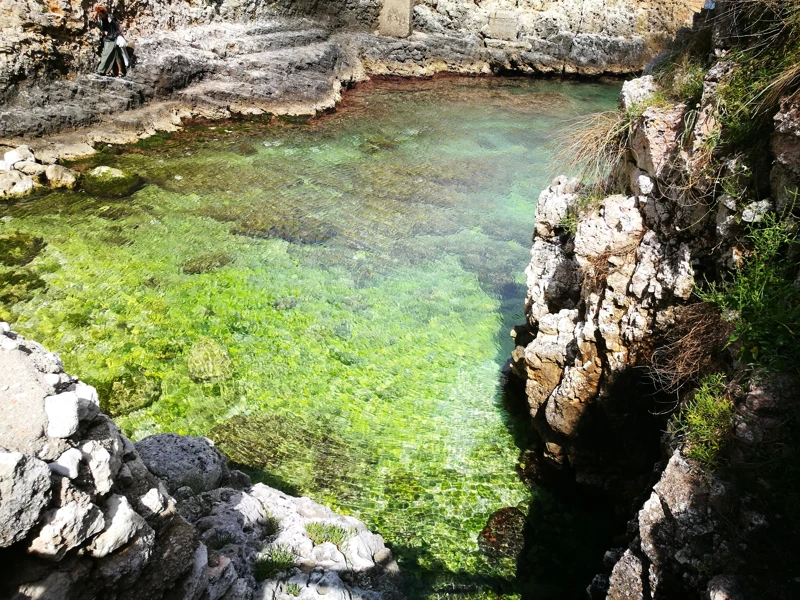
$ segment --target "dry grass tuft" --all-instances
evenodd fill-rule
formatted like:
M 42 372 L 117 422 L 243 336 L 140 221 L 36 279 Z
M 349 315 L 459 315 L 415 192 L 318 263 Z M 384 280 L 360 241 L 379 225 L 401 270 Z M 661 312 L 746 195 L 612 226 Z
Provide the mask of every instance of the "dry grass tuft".
M 712 304 L 702 302 L 680 308 L 676 316 L 676 324 L 667 336 L 666 343 L 653 352 L 648 369 L 652 379 L 664 392 L 676 393 L 688 383 L 696 384 L 705 376 L 721 368 L 722 353 L 733 331 L 732 325 L 723 319 L 719 308 Z
M 625 112 L 617 110 L 588 115 L 573 121 L 556 140 L 557 146 L 555 163 L 561 171 L 565 165 L 572 172 L 577 172 L 585 182 L 601 182 L 625 157 L 635 122 L 642 115 L 634 111 Z
M 610 249 L 587 258 L 587 266 L 583 268 L 583 285 L 584 289 L 592 292 L 598 291 L 610 275 L 616 271 L 616 267 L 611 263 L 611 258 L 618 258 L 623 259 L 623 264 L 627 261 L 630 256 L 635 253 L 641 242 L 641 238 L 637 238 L 621 246 Z

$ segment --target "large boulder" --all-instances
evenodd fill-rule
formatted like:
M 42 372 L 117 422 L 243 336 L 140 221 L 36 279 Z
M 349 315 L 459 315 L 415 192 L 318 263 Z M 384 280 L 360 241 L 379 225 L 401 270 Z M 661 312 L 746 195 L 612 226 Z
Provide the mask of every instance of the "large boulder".
M 230 474 L 225 457 L 208 438 L 187 437 L 174 434 L 159 434 L 143 439 L 135 444 L 140 457 L 149 470 L 159 477 L 165 480 L 168 490 L 172 493 L 183 487 L 189 487 L 195 493 L 205 492 L 218 487 L 228 479 Z

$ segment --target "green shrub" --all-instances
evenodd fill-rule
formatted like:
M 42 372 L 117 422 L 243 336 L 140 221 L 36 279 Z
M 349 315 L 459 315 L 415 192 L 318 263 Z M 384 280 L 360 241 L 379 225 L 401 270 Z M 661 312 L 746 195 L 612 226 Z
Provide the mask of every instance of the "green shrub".
M 286 592 L 290 595 L 295 597 L 300 595 L 301 589 L 299 585 L 295 583 L 288 583 L 286 586 Z
M 272 578 L 279 573 L 286 571 L 294 566 L 296 557 L 293 551 L 289 548 L 281 546 L 266 547 L 257 555 L 253 570 L 253 575 L 256 580 L 260 582 Z
M 326 542 L 331 542 L 339 548 L 354 535 L 351 529 L 335 525 L 319 523 L 308 523 L 306 526 L 306 531 L 309 537 L 316 546 Z
M 685 453 L 688 457 L 698 461 L 709 467 L 714 467 L 719 463 L 720 455 L 728 440 L 732 429 L 735 410 L 733 403 L 726 393 L 726 387 L 722 375 L 717 374 L 705 377 L 689 403 L 676 415 L 672 430 L 681 436 L 686 444 Z
M 718 306 L 735 328 L 729 342 L 739 345 L 739 359 L 776 370 L 797 370 L 800 359 L 800 348 L 796 341 L 796 332 L 800 330 L 800 289 L 794 285 L 797 268 L 797 257 L 792 258 L 797 241 L 796 225 L 771 213 L 764 217 L 762 223 L 751 226 L 746 238 L 752 246 L 752 254 L 734 271 L 730 280 L 722 283 L 711 283 L 706 290 L 699 292 L 700 299 Z

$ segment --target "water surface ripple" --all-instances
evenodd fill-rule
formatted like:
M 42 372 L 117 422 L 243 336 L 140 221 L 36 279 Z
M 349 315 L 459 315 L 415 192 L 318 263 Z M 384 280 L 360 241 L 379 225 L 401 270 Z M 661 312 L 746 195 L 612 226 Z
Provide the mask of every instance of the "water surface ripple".
M 103 199 L 81 192 L 60 192 L 3 207 L 2 235 L 23 231 L 42 238 L 46 246 L 28 263 L 1 266 L 3 313 L 19 331 L 62 355 L 67 369 L 98 387 L 123 430 L 137 440 L 159 431 L 208 436 L 255 476 L 291 492 L 304 494 L 362 520 L 386 537 L 407 573 L 445 582 L 508 579 L 515 573 L 514 559 L 487 559 L 475 541 L 490 515 L 505 506 L 528 510 L 531 491 L 518 479 L 514 424 L 501 404 L 500 371 L 510 352 L 509 329 L 523 320 L 524 282 L 537 195 L 556 171 L 548 142 L 567 119 L 613 106 L 619 86 L 551 81 L 452 78 L 410 83 L 384 82 L 355 89 L 337 113 L 309 123 L 242 121 L 194 124 L 179 134 L 154 138 L 133 147 L 109 148 L 83 166 L 105 164 L 140 174 L 147 184 L 129 198 Z

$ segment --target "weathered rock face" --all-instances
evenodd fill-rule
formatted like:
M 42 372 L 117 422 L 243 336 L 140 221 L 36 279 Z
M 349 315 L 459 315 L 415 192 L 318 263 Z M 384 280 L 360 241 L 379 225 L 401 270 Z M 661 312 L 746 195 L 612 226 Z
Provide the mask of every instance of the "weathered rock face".
M 224 456 L 208 440 L 168 434 L 153 436 L 133 445 L 100 410 L 96 390 L 65 373 L 57 356 L 11 331 L 6 323 L 0 323 L 0 530 L 4 562 L 0 598 L 211 599 L 245 600 L 287 597 L 287 588 L 309 598 L 334 592 L 336 598 L 401 598 L 397 565 L 380 537 L 368 531 L 361 521 L 337 514 L 307 498 L 294 498 L 261 484 L 253 486 L 246 474 L 229 470 Z M 338 531 L 337 546 L 319 537 L 319 525 Z M 272 552 L 284 552 L 280 569 L 268 568 Z
M 614 195 L 582 210 L 574 236 L 565 232 L 565 216 L 578 211 L 579 181 L 559 177 L 539 198 L 531 263 L 527 270 L 528 288 L 526 312 L 530 334 L 514 352 L 515 372 L 525 378 L 530 412 L 544 439 L 543 457 L 552 465 L 572 468 L 580 482 L 597 484 L 611 491 L 619 482 L 598 466 L 608 461 L 621 471 L 643 469 L 649 456 L 624 449 L 603 449 L 576 439 L 599 423 L 618 431 L 629 425 L 626 415 L 635 411 L 617 405 L 617 399 L 629 383 L 623 380 L 630 367 L 642 359 L 649 341 L 671 306 L 688 301 L 694 285 L 693 254 L 702 250 L 691 246 L 676 233 L 675 224 L 683 224 L 681 205 L 659 194 L 658 182 L 669 178 L 683 110 L 648 110 L 632 138 L 640 150 L 626 167 L 628 187 L 637 191 L 632 195 Z
M 88 7 L 74 0 L 40 3 L 0 0 L 0 140 L 51 134 L 61 130 L 98 124 L 106 116 L 135 111 L 123 118 L 106 119 L 99 131 L 85 136 L 79 142 L 128 142 L 160 130 L 173 130 L 182 117 L 193 115 L 216 117 L 240 114 L 313 114 L 334 107 L 342 86 L 365 79 L 367 73 L 417 76 L 446 71 L 479 74 L 508 70 L 531 73 L 578 73 L 588 75 L 637 72 L 677 29 L 690 23 L 703 0 L 673 0 L 667 3 L 596 0 L 569 0 L 562 2 L 493 0 L 480 6 L 466 0 L 426 2 L 416 5 L 406 0 L 343 0 L 321 3 L 314 0 L 286 0 L 277 4 L 260 0 L 228 0 L 201 7 L 180 2 L 143 0 L 113 8 L 126 31 L 135 68 L 123 79 L 92 76 L 99 33 L 90 26 Z M 7 189 L 19 183 L 17 175 L 3 175 Z
M 716 87 L 732 67 L 723 60 L 708 71 L 699 106 L 657 104 L 635 112 L 625 155 L 605 183 L 621 193 L 599 199 L 582 190 L 578 181 L 559 176 L 540 196 L 527 278 L 526 325 L 516 328 L 512 369 L 525 383 L 527 401 L 539 438 L 539 463 L 577 483 L 605 490 L 615 500 L 640 508 L 628 526 L 627 547 L 613 549 L 605 556 L 610 575 L 598 575 L 588 590 L 590 598 L 645 600 L 698 597 L 735 599 L 793 597 L 797 591 L 785 576 L 767 573 L 782 543 L 782 510 L 770 506 L 776 493 L 762 475 L 741 475 L 760 448 L 783 439 L 782 427 L 792 422 L 797 399 L 796 384 L 776 374 L 751 374 L 746 388 L 728 387 L 735 409 L 726 458 L 732 469 L 715 469 L 689 459 L 679 440 L 663 433 L 667 418 L 659 423 L 654 413 L 674 410 L 692 384 L 678 394 L 679 385 L 662 371 L 656 356 L 666 347 L 680 348 L 682 319 L 720 330 L 721 338 L 703 337 L 704 350 L 708 355 L 727 344 L 730 325 L 717 313 L 687 318 L 698 306 L 710 307 L 692 298 L 696 281 L 741 264 L 743 225 L 762 221 L 772 210 L 787 215 L 800 181 L 800 112 L 796 100 L 785 100 L 776 116 L 772 147 L 775 157 L 770 180 L 773 197 L 754 201 L 742 192 L 737 199 L 722 190 L 718 180 L 726 178 L 746 188 L 752 177 L 741 156 L 715 157 L 721 170 L 716 179 L 702 172 L 710 159 L 701 149 L 711 132 L 721 130 L 716 118 Z M 620 100 L 624 111 L 647 100 L 659 87 L 651 76 L 625 83 Z M 712 372 L 741 369 L 731 353 Z M 673 390 L 671 404 L 656 404 L 658 388 Z M 700 368 L 691 375 L 699 380 Z
M 704 7 L 704 0 L 692 0 L 631 2 L 623 0 L 492 0 L 476 3 L 453 0 L 424 0 L 415 7 L 415 29 L 428 34 L 478 35 L 485 39 L 484 44 L 495 60 L 510 69 L 534 72 L 595 74 L 632 72 L 638 70 L 664 47 L 665 42 L 681 27 L 691 26 L 693 15 Z

